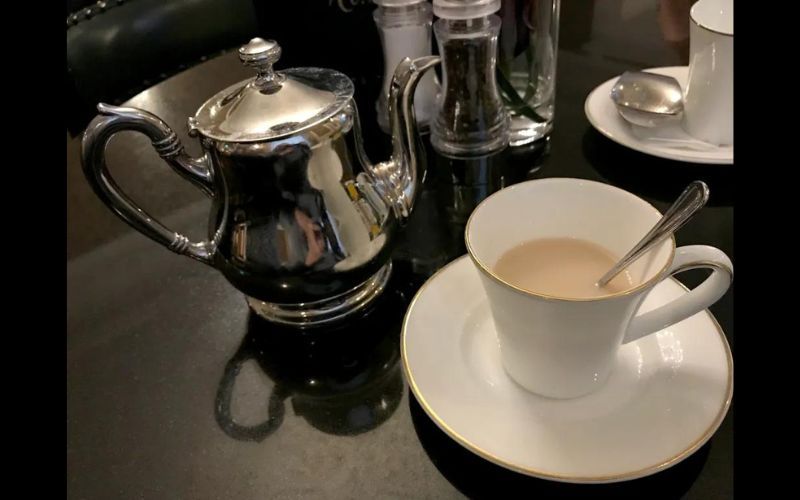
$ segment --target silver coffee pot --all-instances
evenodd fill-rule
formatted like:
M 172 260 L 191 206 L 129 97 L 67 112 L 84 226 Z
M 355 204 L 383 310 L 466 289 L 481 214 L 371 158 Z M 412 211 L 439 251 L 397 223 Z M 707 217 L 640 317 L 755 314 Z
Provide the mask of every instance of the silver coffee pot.
M 193 258 L 220 270 L 231 284 L 245 294 L 251 309 L 268 320 L 301 326 L 315 325 L 340 319 L 363 308 L 381 293 L 391 273 L 390 255 L 397 229 L 409 217 L 425 166 L 424 151 L 420 143 L 413 108 L 414 91 L 423 73 L 440 61 L 433 56 L 401 61 L 394 74 L 388 102 L 393 150 L 391 159 L 373 165 L 364 151 L 352 80 L 332 69 L 311 68 L 273 69 L 282 51 L 276 42 L 256 38 L 238 50 L 242 63 L 255 69 L 257 76 L 228 87 L 206 101 L 188 122 L 191 137 L 198 137 L 204 154 L 190 158 L 173 130 L 157 116 L 140 109 L 98 104 L 99 115 L 92 121 L 83 135 L 82 156 L 84 174 L 99 198 L 130 226 L 173 251 Z M 130 129 L 147 135 L 160 156 L 179 174 L 196 185 L 212 199 L 207 241 L 194 242 L 157 222 L 121 191 L 110 175 L 105 162 L 105 146 L 114 134 Z

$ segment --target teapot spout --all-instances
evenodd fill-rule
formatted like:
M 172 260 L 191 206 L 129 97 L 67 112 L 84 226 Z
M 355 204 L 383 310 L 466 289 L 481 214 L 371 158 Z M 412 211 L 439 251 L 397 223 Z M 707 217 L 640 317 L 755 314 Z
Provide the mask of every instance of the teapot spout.
M 424 73 L 440 62 L 441 58 L 437 56 L 427 56 L 414 59 L 405 58 L 398 64 L 389 87 L 388 112 L 392 143 L 392 154 L 391 159 L 374 166 L 372 172 L 382 186 L 382 190 L 390 202 L 399 221 L 405 224 L 413 209 L 414 200 L 420 183 L 424 177 L 427 168 L 425 153 L 419 134 L 413 104 L 416 87 Z

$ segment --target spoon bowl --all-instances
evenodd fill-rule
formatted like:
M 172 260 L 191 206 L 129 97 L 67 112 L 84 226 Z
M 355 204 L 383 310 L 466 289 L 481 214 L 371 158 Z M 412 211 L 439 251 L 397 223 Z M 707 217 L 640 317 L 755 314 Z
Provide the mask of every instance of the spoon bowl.
M 636 71 L 625 71 L 611 89 L 611 98 L 621 116 L 629 122 L 642 127 L 652 128 L 680 121 L 683 113 L 683 93 L 679 83 L 675 78 L 648 72 Z

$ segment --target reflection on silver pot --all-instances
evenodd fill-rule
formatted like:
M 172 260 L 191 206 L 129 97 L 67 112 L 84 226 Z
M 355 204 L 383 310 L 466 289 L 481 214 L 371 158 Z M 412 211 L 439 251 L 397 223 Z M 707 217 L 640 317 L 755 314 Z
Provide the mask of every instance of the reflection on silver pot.
M 98 104 L 99 113 L 84 133 L 82 155 L 84 173 L 99 198 L 132 227 L 177 253 L 188 256 L 219 269 L 234 286 L 245 294 L 253 311 L 272 321 L 300 326 L 316 325 L 339 319 L 364 307 L 381 293 L 391 272 L 390 254 L 397 226 L 404 223 L 411 213 L 419 182 L 425 171 L 425 156 L 419 142 L 413 108 L 414 90 L 424 72 L 439 62 L 438 56 L 401 61 L 393 75 L 389 103 L 393 148 L 390 160 L 372 165 L 364 152 L 352 83 L 345 75 L 329 69 L 302 68 L 274 71 L 272 67 L 282 51 L 276 42 L 254 39 L 238 51 L 242 62 L 258 71 L 256 76 L 223 90 L 204 103 L 189 121 L 190 135 L 198 137 L 205 153 L 195 159 L 187 155 L 179 139 L 166 123 L 144 110 Z M 113 135 L 127 129 L 147 134 L 157 152 L 175 171 L 198 186 L 213 199 L 207 241 L 193 242 L 158 223 L 122 192 L 110 176 L 105 163 L 105 146 Z

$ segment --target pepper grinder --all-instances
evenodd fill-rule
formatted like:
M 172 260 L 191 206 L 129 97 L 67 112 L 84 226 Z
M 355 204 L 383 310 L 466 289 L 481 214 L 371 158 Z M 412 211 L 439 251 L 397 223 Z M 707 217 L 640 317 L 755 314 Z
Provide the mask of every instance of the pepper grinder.
M 508 146 L 510 121 L 499 91 L 496 78 L 497 44 L 502 20 L 495 14 L 500 8 L 502 0 L 433 0 L 433 12 L 439 18 L 434 24 L 434 31 L 442 59 L 443 77 L 443 93 L 439 96 L 437 114 L 431 125 L 431 141 L 435 150 L 442 155 L 457 158 L 486 156 L 500 151 Z

